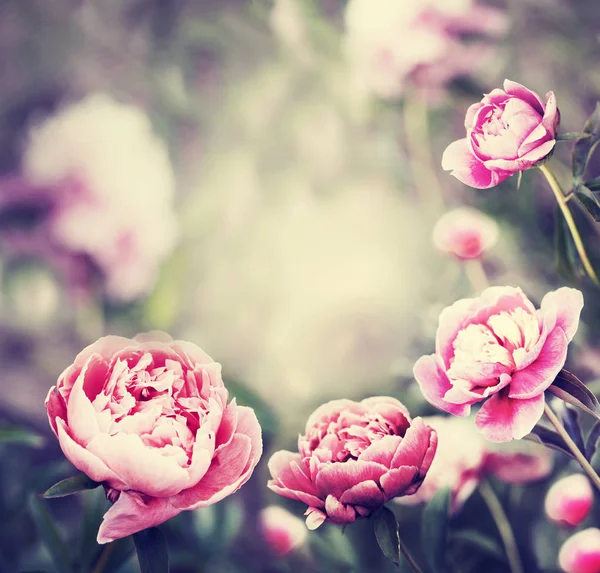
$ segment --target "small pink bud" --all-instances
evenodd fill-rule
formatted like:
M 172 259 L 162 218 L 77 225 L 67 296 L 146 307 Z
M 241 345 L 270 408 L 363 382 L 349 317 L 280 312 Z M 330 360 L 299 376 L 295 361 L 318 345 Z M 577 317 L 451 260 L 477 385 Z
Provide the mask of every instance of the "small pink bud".
M 498 236 L 498 228 L 495 221 L 478 210 L 467 207 L 460 207 L 448 212 L 440 218 L 434 228 L 433 239 L 435 246 L 442 252 L 453 255 L 463 260 L 479 258 L 487 250 L 496 244 Z
M 286 510 L 278 506 L 270 506 L 262 510 L 259 516 L 259 523 L 262 535 L 273 552 L 278 555 L 282 556 L 287 554 L 303 544 L 306 540 L 308 532 L 303 521 L 296 517 Z
M 557 523 L 573 526 L 577 526 L 587 517 L 593 502 L 593 492 L 590 484 L 587 478 L 581 474 L 574 474 L 557 481 L 551 486 L 547 493 L 545 500 L 545 511 L 548 518 Z
M 560 567 L 567 573 L 600 573 L 600 529 L 596 528 L 589 528 L 573 535 L 563 544 L 560 550 L 558 558 Z

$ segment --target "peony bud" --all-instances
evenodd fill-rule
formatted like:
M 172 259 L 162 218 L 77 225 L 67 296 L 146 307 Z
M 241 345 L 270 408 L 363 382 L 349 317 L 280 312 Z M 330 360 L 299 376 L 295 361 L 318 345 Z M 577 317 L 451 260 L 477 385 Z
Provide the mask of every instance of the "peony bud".
M 303 521 L 284 509 L 278 506 L 269 506 L 261 511 L 259 518 L 259 524 L 262 535 L 268 545 L 275 554 L 282 556 L 287 554 L 304 544 L 307 538 L 308 532 Z
M 596 528 L 589 528 L 575 534 L 568 539 L 562 546 L 559 553 L 558 559 L 560 567 L 567 573 L 600 573 L 600 529 Z
M 478 210 L 467 207 L 461 207 L 448 212 L 440 218 L 434 228 L 433 239 L 436 248 L 445 253 L 453 255 L 462 260 L 479 258 L 490 248 L 496 244 L 498 236 L 498 228 L 495 221 Z
M 593 502 L 593 492 L 590 484 L 587 478 L 581 474 L 574 474 L 557 481 L 551 486 L 547 493 L 545 500 L 545 511 L 548 518 L 554 522 L 572 526 L 577 526 L 587 517 Z

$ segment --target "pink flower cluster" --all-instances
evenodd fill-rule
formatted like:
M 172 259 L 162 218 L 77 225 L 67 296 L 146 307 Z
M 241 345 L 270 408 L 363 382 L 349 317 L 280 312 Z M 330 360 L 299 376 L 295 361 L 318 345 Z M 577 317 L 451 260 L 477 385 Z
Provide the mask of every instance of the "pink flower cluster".
M 465 120 L 466 138 L 454 142 L 447 147 L 442 158 L 442 167 L 466 185 L 477 188 L 489 188 L 495 186 L 515 173 L 531 168 L 540 162 L 550 154 L 555 146 L 560 117 L 554 93 L 548 91 L 545 102 L 534 92 L 518 83 L 505 79 L 503 89 L 494 89 L 478 103 L 471 105 L 467 112 Z
M 306 522 L 309 529 L 317 529 L 325 520 L 338 524 L 353 523 L 357 518 L 368 516 L 395 497 L 416 493 L 432 463 L 436 449 L 437 434 L 419 418 L 412 420 L 407 409 L 397 400 L 387 397 L 374 397 L 358 402 L 347 400 L 335 400 L 318 408 L 307 421 L 305 432 L 298 440 L 298 453 L 282 450 L 273 454 L 268 464 L 272 478 L 267 485 L 271 490 L 285 497 L 301 501 L 308 505 Z
M 437 96 L 442 87 L 457 76 L 473 73 L 474 65 L 488 52 L 489 44 L 482 40 L 501 36 L 507 29 L 508 22 L 504 13 L 497 9 L 479 4 L 471 0 L 349 0 L 345 14 L 346 35 L 345 40 L 345 52 L 356 84 L 361 88 L 383 98 L 393 98 L 401 96 L 408 86 L 424 89 L 428 96 Z M 477 41 L 465 42 L 464 35 L 479 36 Z
M 538 311 L 520 289 L 506 286 L 488 288 L 479 297 L 460 300 L 441 312 L 436 338 L 436 353 L 421 357 L 414 366 L 414 375 L 426 399 L 435 406 L 454 415 L 467 416 L 474 404 L 483 403 L 476 417 L 476 424 L 487 440 L 503 442 L 521 438 L 530 432 L 542 416 L 545 402 L 544 391 L 550 386 L 565 363 L 568 345 L 577 330 L 583 299 L 580 291 L 564 287 L 546 294 Z
M 102 338 L 82 351 L 50 390 L 46 402 L 50 424 L 66 457 L 79 469 L 106 488 L 107 496 L 114 504 L 106 513 L 98 534 L 98 543 L 107 543 L 161 523 L 186 510 L 206 507 L 233 493 L 248 480 L 262 453 L 261 429 L 252 409 L 236 405 L 235 399 L 227 404 L 228 394 L 221 377 L 221 366 L 192 343 L 174 340 L 166 334 L 154 332 L 140 335 L 133 339 L 111 336 Z

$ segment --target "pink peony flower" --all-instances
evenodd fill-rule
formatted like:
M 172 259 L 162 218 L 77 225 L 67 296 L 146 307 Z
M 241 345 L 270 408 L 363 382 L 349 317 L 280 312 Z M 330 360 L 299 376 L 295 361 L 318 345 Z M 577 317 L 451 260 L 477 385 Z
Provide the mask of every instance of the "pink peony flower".
M 484 96 L 481 102 L 471 105 L 466 114 L 465 123 L 467 137 L 452 143 L 446 148 L 442 158 L 442 167 L 466 185 L 480 189 L 493 187 L 515 173 L 531 168 L 550 154 L 553 150 L 560 117 L 554 93 L 548 91 L 545 104 L 538 95 L 520 84 L 506 79 L 504 83 L 504 90 L 496 89 Z
M 227 405 L 228 393 L 221 378 L 221 366 L 192 343 L 172 340 L 169 335 L 154 332 L 136 336 L 133 340 L 116 336 L 103 337 L 82 351 L 49 391 L 46 402 L 50 424 L 66 457 L 80 470 L 96 481 L 102 482 L 113 505 L 106 513 L 98 534 L 98 543 L 106 543 L 159 524 L 183 511 L 208 506 L 233 493 L 248 480 L 262 453 L 261 430 L 253 410 L 236 405 L 235 399 Z
M 438 437 L 437 449 L 431 466 L 419 490 L 413 495 L 397 498 L 397 502 L 404 505 L 411 505 L 429 502 L 438 490 L 446 487 L 451 489 L 452 495 L 451 509 L 454 513 L 458 512 L 483 479 L 491 473 L 503 481 L 513 484 L 524 484 L 544 478 L 552 471 L 552 456 L 546 447 L 527 442 L 513 442 L 509 444 L 491 444 L 485 440 L 469 420 L 453 417 L 432 416 L 422 418 L 426 425 L 434 429 Z
M 498 236 L 498 227 L 495 221 L 478 210 L 467 207 L 460 207 L 446 213 L 439 219 L 434 228 L 433 235 L 434 244 L 440 251 L 453 255 L 462 260 L 478 258 L 482 256 L 484 252 L 496 244 Z
M 261 511 L 259 515 L 259 522 L 261 533 L 268 545 L 275 554 L 282 556 L 287 554 L 304 544 L 307 538 L 307 530 L 303 522 L 298 518 L 283 508 L 278 506 L 269 506 Z
M 74 254 L 87 256 L 102 273 L 105 280 L 105 290 L 110 298 L 128 302 L 147 293 L 156 282 L 160 265 L 173 251 L 179 233 L 174 208 L 175 181 L 166 146 L 154 133 L 149 119 L 141 109 L 118 102 L 103 94 L 92 94 L 44 121 L 30 132 L 23 159 L 23 171 L 30 184 L 44 189 L 54 204 L 48 224 L 53 242 L 63 250 Z
M 486 439 L 495 442 L 503 442 L 521 438 L 530 432 L 543 414 L 544 404 L 544 392 L 551 384 L 565 363 L 568 345 L 577 330 L 583 299 L 580 291 L 564 287 L 545 295 L 538 311 L 520 289 L 506 286 L 488 288 L 477 298 L 459 300 L 441 312 L 437 333 L 435 354 L 421 357 L 414 366 L 414 375 L 426 399 L 433 405 L 454 415 L 468 416 L 472 404 L 483 403 L 476 417 L 476 424 Z
M 273 479 L 269 481 L 268 488 L 282 496 L 301 501 L 308 504 L 306 524 L 309 529 L 316 529 L 326 520 L 339 524 L 353 523 L 358 517 L 369 516 L 391 499 L 416 492 L 430 467 L 436 450 L 437 438 L 435 431 L 425 425 L 421 417 L 411 420 L 408 410 L 398 401 L 389 397 L 374 397 L 358 402 L 347 400 L 334 400 L 318 408 L 308 419 L 305 434 L 299 437 L 298 445 L 299 453 L 279 451 L 272 455 L 268 465 Z
M 407 87 L 422 88 L 430 95 L 440 91 L 442 87 L 457 76 L 472 73 L 474 66 L 487 52 L 485 39 L 496 37 L 506 31 L 508 22 L 505 13 L 494 8 L 478 5 L 471 0 L 350 0 L 347 4 L 345 14 L 345 53 L 357 87 L 382 98 L 395 98 L 401 96 Z M 467 34 L 478 40 L 465 41 Z
M 589 528 L 573 535 L 563 544 L 560 550 L 558 558 L 560 567 L 567 573 L 600 573 L 600 529 L 596 528 Z
M 579 525 L 588 515 L 592 505 L 594 496 L 593 491 L 588 479 L 583 474 L 573 474 L 557 481 L 549 488 L 545 500 L 545 512 L 549 519 L 557 523 L 573 526 Z

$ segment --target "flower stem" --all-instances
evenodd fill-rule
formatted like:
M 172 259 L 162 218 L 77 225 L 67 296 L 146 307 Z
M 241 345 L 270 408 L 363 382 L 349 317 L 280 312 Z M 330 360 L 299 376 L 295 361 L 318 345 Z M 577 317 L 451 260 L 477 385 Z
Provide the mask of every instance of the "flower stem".
M 544 412 L 546 416 L 550 421 L 560 436 L 569 448 L 577 461 L 581 466 L 597 489 L 600 491 L 600 478 L 594 469 L 572 439 L 562 424 L 557 416 L 547 403 L 544 404 Z
M 464 261 L 464 270 L 471 285 L 476 294 L 480 293 L 484 290 L 489 287 L 489 283 L 481 259 L 472 259 Z
M 486 481 L 481 481 L 479 488 L 480 494 L 486 504 L 495 523 L 505 548 L 506 555 L 508 560 L 511 573 L 524 573 L 515 537 L 507 516 L 499 500 L 490 484 Z
M 584 247 L 582 240 L 571 212 L 567 203 L 567 199 L 554 174 L 548 166 L 545 164 L 539 167 L 549 184 L 555 196 L 557 202 L 569 229 L 582 263 L 588 275 L 596 284 L 600 286 L 600 282 L 591 264 Z
M 400 550 L 406 561 L 409 566 L 414 573 L 423 573 L 422 571 L 410 554 L 408 550 L 404 544 L 400 541 Z

